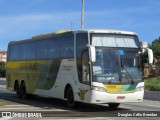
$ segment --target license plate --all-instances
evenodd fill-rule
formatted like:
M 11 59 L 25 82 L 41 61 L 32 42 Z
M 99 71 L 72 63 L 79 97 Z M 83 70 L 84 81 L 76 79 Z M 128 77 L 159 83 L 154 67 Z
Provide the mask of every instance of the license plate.
M 123 99 L 125 99 L 125 96 L 117 96 L 117 98 L 118 100 Z

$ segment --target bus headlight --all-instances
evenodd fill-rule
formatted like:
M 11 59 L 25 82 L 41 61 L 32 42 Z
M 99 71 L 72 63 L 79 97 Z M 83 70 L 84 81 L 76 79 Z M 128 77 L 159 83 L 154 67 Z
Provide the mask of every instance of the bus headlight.
M 136 88 L 136 92 L 141 91 L 143 91 L 144 90 L 144 86 L 141 86 Z
M 93 90 L 101 92 L 106 92 L 106 89 L 105 88 L 96 86 L 92 86 L 92 90 Z

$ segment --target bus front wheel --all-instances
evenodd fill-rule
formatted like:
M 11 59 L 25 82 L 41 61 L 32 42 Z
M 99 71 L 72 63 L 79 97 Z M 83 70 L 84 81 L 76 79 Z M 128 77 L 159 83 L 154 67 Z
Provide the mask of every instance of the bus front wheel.
M 113 110 L 117 109 L 120 104 L 121 103 L 109 103 L 108 106 L 109 104 L 109 109 Z
M 74 100 L 74 96 L 73 91 L 71 87 L 70 86 L 67 90 L 67 96 L 66 94 L 67 102 L 68 107 L 73 108 L 77 105 L 76 104 Z

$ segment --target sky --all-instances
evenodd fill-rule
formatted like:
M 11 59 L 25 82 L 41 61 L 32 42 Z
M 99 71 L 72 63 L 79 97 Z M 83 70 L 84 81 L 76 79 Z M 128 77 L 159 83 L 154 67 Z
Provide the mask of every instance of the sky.
M 0 50 L 7 50 L 7 46 L 10 41 L 15 40 L 22 40 L 27 39 L 40 34 L 50 33 L 59 30 L 74 30 L 81 29 L 81 8 L 82 0 L 0 0 Z M 85 18 L 84 29 L 112 29 L 130 31 L 136 32 L 138 34 L 140 41 L 147 41 L 148 43 L 152 43 L 152 41 L 160 37 L 160 0 L 85 0 Z

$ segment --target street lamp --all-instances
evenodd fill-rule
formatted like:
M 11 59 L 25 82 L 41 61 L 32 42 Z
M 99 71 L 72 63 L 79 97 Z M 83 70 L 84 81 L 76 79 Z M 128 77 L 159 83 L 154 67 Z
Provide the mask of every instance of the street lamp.
M 83 31 L 84 27 L 84 0 L 82 0 L 82 7 L 81 20 L 81 28 Z

